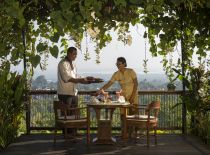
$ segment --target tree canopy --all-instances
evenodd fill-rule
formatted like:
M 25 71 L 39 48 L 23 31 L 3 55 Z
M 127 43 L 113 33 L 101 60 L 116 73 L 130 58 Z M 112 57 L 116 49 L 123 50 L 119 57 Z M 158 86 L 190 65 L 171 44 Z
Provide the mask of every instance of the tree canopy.
M 131 38 L 129 34 L 129 26 L 140 23 L 149 29 L 145 33 L 144 37 L 148 37 L 150 44 L 150 51 L 153 56 L 162 55 L 164 56 L 174 49 L 182 39 L 184 40 L 185 58 L 189 64 L 194 53 L 199 54 L 199 59 L 206 57 L 209 50 L 210 40 L 209 34 L 210 26 L 210 2 L 207 0 L 151 0 L 144 1 L 134 0 L 49 0 L 1 0 L 0 7 L 0 37 L 1 41 L 0 44 L 1 50 L 0 54 L 1 60 L 8 60 L 13 64 L 18 64 L 25 54 L 27 60 L 34 68 L 38 65 L 43 68 L 44 60 L 41 60 L 41 55 L 48 57 L 49 54 L 57 58 L 59 52 L 59 48 L 62 49 L 61 53 L 65 52 L 69 40 L 74 40 L 79 49 L 81 40 L 88 35 L 96 45 L 95 50 L 97 56 L 99 59 L 100 50 L 108 44 L 112 39 L 110 32 L 112 29 L 118 33 L 119 40 L 128 43 Z M 85 55 L 85 59 L 89 59 L 88 52 Z M 167 67 L 167 60 L 165 60 L 164 66 Z M 179 59 L 178 64 L 182 63 Z M 24 47 L 25 42 L 26 46 Z

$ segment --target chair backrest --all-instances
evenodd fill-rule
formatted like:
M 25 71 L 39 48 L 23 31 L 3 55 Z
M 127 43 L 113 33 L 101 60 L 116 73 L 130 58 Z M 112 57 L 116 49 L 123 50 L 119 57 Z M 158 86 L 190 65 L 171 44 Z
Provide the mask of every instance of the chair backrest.
M 151 103 L 147 105 L 146 112 L 147 115 L 148 113 L 149 117 L 152 115 L 156 118 L 158 117 L 158 115 L 160 108 L 160 101 L 152 101 Z
M 86 107 L 82 107 L 74 108 L 76 107 L 71 107 L 71 105 L 63 103 L 64 102 L 58 101 L 54 101 L 54 106 L 55 120 L 62 119 L 66 120 L 66 119 L 70 120 L 74 120 L 83 119 L 87 117 L 85 116 L 80 115 L 82 114 L 82 110 L 86 110 Z
M 56 120 L 60 118 L 61 115 L 65 116 L 64 117 L 65 120 L 67 117 L 67 109 L 71 108 L 70 107 L 70 105 L 66 104 L 62 103 L 64 102 L 58 101 L 54 101 L 53 107 L 54 107 L 55 118 Z

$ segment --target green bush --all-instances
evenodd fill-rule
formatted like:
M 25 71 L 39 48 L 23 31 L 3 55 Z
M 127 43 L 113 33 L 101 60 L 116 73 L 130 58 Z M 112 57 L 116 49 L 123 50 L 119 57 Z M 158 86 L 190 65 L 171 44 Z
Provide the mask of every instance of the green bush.
M 190 132 L 194 135 L 199 136 L 205 143 L 207 142 L 208 128 L 208 113 L 210 110 L 210 105 L 209 98 L 210 100 L 209 91 L 209 87 L 210 89 L 209 82 L 210 72 L 205 70 L 203 66 L 202 65 L 198 67 L 190 67 L 191 71 L 189 75 L 190 77 L 189 79 L 185 79 L 185 82 L 188 89 L 188 93 L 187 93 L 183 96 L 183 100 L 186 104 L 187 109 L 191 116 L 190 128 Z
M 22 76 L 18 75 L 15 71 L 14 73 L 10 72 L 10 68 L 8 64 L 3 67 L 1 65 L 0 74 L 0 150 L 2 150 L 6 148 L 10 143 L 14 142 L 14 141 L 18 135 L 18 131 L 20 123 L 21 123 L 21 119 L 23 115 L 24 106 L 23 101 L 23 96 L 25 91 L 24 88 L 25 78 L 25 74 L 24 72 Z

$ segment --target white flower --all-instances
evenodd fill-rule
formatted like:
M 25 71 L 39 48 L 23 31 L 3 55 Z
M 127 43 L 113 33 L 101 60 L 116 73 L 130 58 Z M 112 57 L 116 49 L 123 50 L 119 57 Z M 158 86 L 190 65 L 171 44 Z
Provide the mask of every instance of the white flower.
M 95 38 L 97 34 L 95 33 L 93 29 L 89 28 L 88 27 L 87 32 L 92 38 Z
M 200 80 L 201 82 L 206 83 L 208 81 L 207 78 L 203 77 L 201 77 Z
M 101 31 L 97 28 L 99 27 L 94 27 L 94 30 L 96 34 L 99 34 L 100 32 Z
M 91 16 L 95 19 L 95 12 L 91 12 Z
M 205 97 L 205 90 L 202 88 L 201 87 L 198 91 L 200 97 Z
M 130 46 L 132 43 L 132 37 L 129 33 L 129 35 L 127 35 L 127 39 L 126 40 L 128 45 Z
M 97 38 L 95 37 L 99 34 L 100 30 L 99 31 L 98 27 L 95 27 L 93 31 L 93 29 L 89 27 L 87 30 L 87 33 L 93 38 Z

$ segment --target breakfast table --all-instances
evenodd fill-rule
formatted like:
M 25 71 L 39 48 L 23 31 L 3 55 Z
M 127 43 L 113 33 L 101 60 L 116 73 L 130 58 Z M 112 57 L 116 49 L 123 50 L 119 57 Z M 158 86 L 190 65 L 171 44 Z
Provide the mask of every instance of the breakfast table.
M 97 122 L 98 127 L 97 130 L 97 134 L 96 138 L 94 138 L 92 142 L 98 144 L 112 144 L 116 143 L 116 139 L 112 136 L 112 120 L 113 114 L 116 108 L 121 108 L 123 111 L 124 116 L 122 122 L 123 120 L 123 126 L 121 132 L 122 138 L 126 138 L 126 133 L 122 131 L 126 131 L 125 126 L 126 128 L 126 120 L 125 122 L 126 116 L 126 107 L 127 107 L 131 104 L 128 102 L 120 102 L 116 101 L 102 102 L 91 102 L 91 101 L 87 103 L 88 110 L 87 115 L 89 132 L 90 130 L 90 114 L 91 110 L 89 109 L 94 109 L 96 115 L 95 115 Z M 103 115 L 104 114 L 106 115 Z

